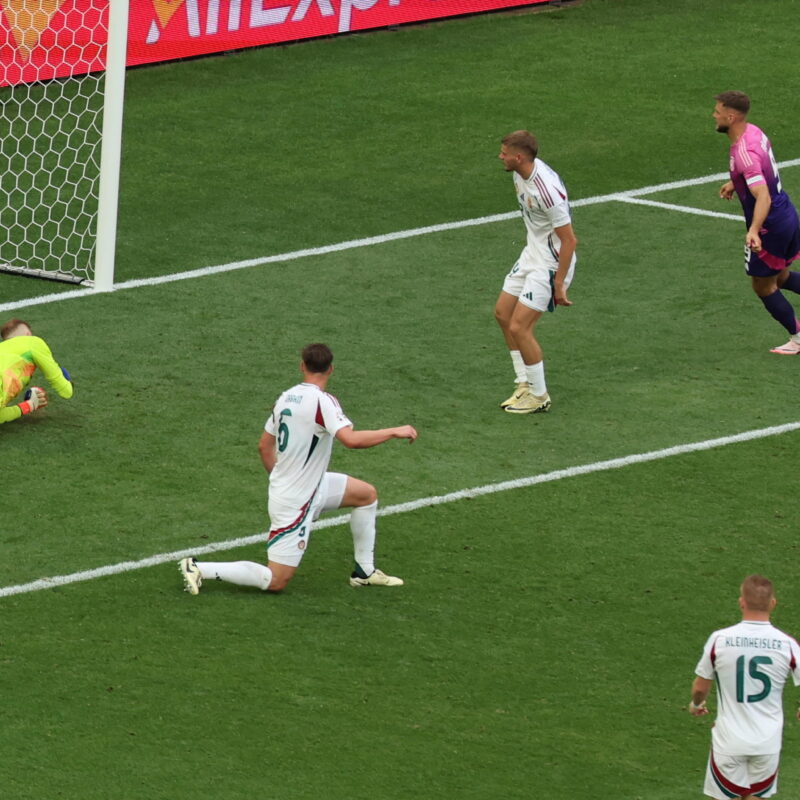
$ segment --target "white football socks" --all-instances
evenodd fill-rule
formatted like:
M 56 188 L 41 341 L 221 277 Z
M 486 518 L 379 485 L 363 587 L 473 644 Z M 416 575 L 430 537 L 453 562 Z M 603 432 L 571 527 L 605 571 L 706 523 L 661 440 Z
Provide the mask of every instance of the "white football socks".
M 376 533 L 376 519 L 378 502 L 376 501 L 369 505 L 354 508 L 351 513 L 350 520 L 354 549 L 354 558 L 357 565 L 362 569 L 367 577 L 375 571 L 374 560 L 374 553 Z
M 244 586 L 252 586 L 267 591 L 272 579 L 272 571 L 266 566 L 255 562 L 245 561 L 235 562 L 197 562 L 197 566 L 204 580 L 216 579 Z
M 547 390 L 544 372 L 544 363 L 541 361 L 534 364 L 525 366 L 526 379 L 533 394 L 540 397 L 547 394 Z
M 527 382 L 526 369 L 523 358 L 519 350 L 510 350 L 510 354 L 516 378 L 516 383 L 522 383 Z

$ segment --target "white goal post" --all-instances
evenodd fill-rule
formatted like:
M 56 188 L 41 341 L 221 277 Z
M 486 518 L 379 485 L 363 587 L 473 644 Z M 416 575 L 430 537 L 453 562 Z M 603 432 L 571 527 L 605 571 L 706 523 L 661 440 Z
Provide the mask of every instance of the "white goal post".
M 113 288 L 127 40 L 129 0 L 3 0 L 2 9 L 6 41 L 0 52 L 0 153 L 3 165 L 0 175 L 0 271 L 91 286 L 102 292 Z

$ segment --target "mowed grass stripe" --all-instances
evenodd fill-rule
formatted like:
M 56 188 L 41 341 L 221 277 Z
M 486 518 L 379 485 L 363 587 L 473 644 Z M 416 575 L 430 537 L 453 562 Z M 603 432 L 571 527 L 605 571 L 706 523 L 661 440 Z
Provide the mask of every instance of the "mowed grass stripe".
M 629 466 L 779 435 L 800 429 L 800 421 L 730 435 L 592 463 L 458 491 L 388 506 L 379 510 L 379 516 L 390 516 L 429 507 L 570 478 Z M 157 554 L 137 561 L 127 561 L 66 575 L 43 578 L 32 582 L 0 588 L 0 597 L 23 594 L 119 574 L 176 561 L 184 557 L 201 555 L 238 548 L 266 541 L 267 531 L 254 535 L 218 542 L 183 550 Z M 314 526 L 314 531 L 344 524 L 349 520 L 349 513 L 318 521 Z

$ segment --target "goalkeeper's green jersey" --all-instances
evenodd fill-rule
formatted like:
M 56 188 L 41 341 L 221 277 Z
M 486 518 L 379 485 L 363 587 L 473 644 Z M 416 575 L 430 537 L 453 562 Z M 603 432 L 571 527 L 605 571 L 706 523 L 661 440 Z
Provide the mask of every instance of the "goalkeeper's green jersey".
M 0 423 L 16 419 L 22 414 L 18 406 L 7 406 L 28 384 L 37 368 L 41 369 L 50 386 L 62 397 L 69 398 L 73 396 L 73 385 L 63 375 L 60 367 L 54 359 L 50 349 L 42 338 L 34 336 L 15 336 L 0 342 L 0 376 L 2 380 L 2 393 L 0 397 Z

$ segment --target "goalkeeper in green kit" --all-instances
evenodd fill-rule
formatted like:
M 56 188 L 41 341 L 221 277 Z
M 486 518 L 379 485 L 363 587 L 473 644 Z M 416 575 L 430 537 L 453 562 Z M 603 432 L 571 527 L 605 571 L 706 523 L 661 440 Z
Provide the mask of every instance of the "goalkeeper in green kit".
M 0 328 L 0 379 L 2 383 L 2 393 L 0 397 L 0 424 L 14 420 L 46 406 L 48 402 L 46 392 L 38 387 L 30 387 L 21 403 L 9 405 L 28 384 L 37 368 L 41 369 L 45 377 L 54 390 L 63 398 L 71 398 L 73 394 L 73 384 L 69 373 L 55 361 L 47 344 L 40 338 L 33 335 L 29 325 L 21 319 L 12 319 Z

